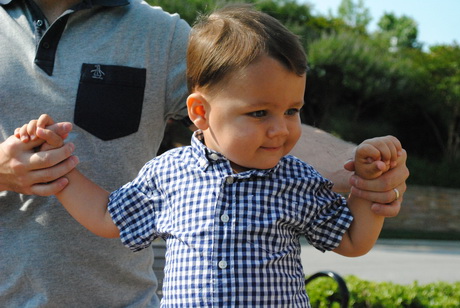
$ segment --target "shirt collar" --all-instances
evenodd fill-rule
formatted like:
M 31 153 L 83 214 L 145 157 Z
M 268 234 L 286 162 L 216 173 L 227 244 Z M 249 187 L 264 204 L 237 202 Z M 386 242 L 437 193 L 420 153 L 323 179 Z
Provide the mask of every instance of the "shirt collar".
M 205 171 L 211 164 L 219 162 L 227 161 L 225 157 L 221 154 L 206 147 L 204 143 L 204 136 L 202 130 L 198 130 L 193 133 L 191 142 L 192 152 L 193 157 L 196 159 L 199 168 Z
M 94 0 L 90 1 L 84 0 L 85 2 L 89 2 L 93 5 L 110 6 L 114 6 L 112 7 L 119 6 L 129 5 L 129 0 Z M 5 5 L 10 3 L 14 0 L 0 0 L 0 5 Z
M 280 167 L 280 162 L 274 167 L 270 169 L 253 169 L 243 172 L 234 175 L 230 163 L 226 157 L 220 153 L 210 149 L 205 146 L 204 141 L 204 136 L 201 130 L 196 130 L 193 135 L 191 142 L 192 152 L 192 156 L 196 159 L 198 167 L 205 172 L 209 166 L 214 165 L 219 166 L 224 172 L 228 174 L 232 174 L 239 178 L 262 177 L 268 176 L 274 172 Z M 283 157 L 282 161 L 285 159 Z
M 131 2 L 128 0 L 92 0 L 93 5 L 110 6 L 114 6 L 112 7 L 118 6 L 122 6 L 127 5 Z

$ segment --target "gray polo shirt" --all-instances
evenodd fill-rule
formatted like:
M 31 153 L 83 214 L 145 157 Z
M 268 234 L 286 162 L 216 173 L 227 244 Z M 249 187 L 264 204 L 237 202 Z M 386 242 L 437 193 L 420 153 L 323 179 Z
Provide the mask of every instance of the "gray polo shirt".
M 50 26 L 32 0 L 0 0 L 0 142 L 10 136 L 15 128 L 44 113 L 48 113 L 57 121 L 73 121 L 76 125 L 68 139 L 74 143 L 80 160 L 79 170 L 110 192 L 135 177 L 139 169 L 156 154 L 163 135 L 166 121 L 170 118 L 183 118 L 186 114 L 185 55 L 189 26 L 176 15 L 171 15 L 138 0 L 87 0 L 67 11 Z M 72 219 L 54 197 L 37 197 L 2 191 L 0 195 L 0 306 L 5 307 L 158 307 L 158 299 L 155 294 L 157 282 L 152 270 L 153 254 L 151 248 L 135 254 L 124 248 L 119 239 L 107 240 L 93 235 Z

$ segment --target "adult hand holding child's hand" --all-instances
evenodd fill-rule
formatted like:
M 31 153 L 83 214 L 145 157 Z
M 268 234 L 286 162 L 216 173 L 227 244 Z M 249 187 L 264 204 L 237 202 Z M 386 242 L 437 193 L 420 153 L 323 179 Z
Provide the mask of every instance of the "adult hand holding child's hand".
M 24 194 L 34 194 L 42 196 L 47 196 L 55 194 L 64 188 L 68 182 L 63 176 L 73 169 L 78 163 L 78 158 L 72 156 L 74 149 L 74 145 L 70 143 L 64 145 L 64 140 L 73 127 L 70 123 L 60 123 L 54 124 L 53 120 L 48 115 L 43 115 L 37 120 L 32 121 L 18 129 L 15 130 L 15 136 L 11 136 L 0 144 L 0 190 L 6 190 Z M 50 125 L 46 129 L 42 128 L 34 131 L 32 127 L 45 127 L 48 123 Z M 28 129 L 30 123 L 30 129 Z

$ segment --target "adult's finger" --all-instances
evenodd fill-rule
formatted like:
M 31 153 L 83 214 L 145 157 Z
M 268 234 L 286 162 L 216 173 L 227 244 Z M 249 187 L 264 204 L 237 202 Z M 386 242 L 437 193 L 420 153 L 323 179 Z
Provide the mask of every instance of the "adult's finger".
M 28 168 L 31 170 L 37 170 L 49 168 L 58 164 L 70 157 L 75 149 L 74 143 L 68 143 L 59 148 L 55 148 L 45 151 L 41 151 L 34 153 L 30 155 L 28 163 L 30 167 Z
M 398 200 L 402 199 L 402 198 L 407 188 L 405 181 L 398 186 L 385 191 L 366 191 L 358 189 L 352 185 L 350 193 L 357 197 L 365 199 L 371 201 L 376 204 L 386 205 L 391 204 Z M 394 190 L 396 188 L 399 193 L 399 197 L 396 201 L 396 194 Z
M 354 160 L 349 160 L 345 162 L 343 166 L 345 170 L 350 171 L 355 171 L 355 167 Z
M 29 194 L 46 195 L 50 195 L 58 192 L 64 188 L 67 183 L 67 179 L 60 179 L 64 176 L 77 166 L 79 161 L 77 156 L 71 156 L 58 164 L 48 168 L 35 170 L 29 173 L 29 177 L 31 182 Z
M 31 186 L 30 191 L 31 194 L 42 196 L 49 196 L 54 195 L 59 192 L 67 186 L 68 182 L 69 182 L 67 178 L 63 177 L 61 177 L 51 182 L 43 184 L 35 184 Z
M 388 204 L 384 204 L 376 203 L 372 204 L 371 209 L 374 214 L 385 217 L 394 217 L 398 215 L 400 211 L 402 204 L 403 198 L 401 197 L 398 199 L 393 201 L 392 203 Z

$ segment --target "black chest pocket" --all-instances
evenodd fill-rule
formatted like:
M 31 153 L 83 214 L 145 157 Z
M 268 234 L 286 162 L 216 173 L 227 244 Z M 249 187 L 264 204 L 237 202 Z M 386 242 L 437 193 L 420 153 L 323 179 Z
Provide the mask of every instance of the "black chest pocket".
M 82 64 L 81 75 L 77 95 L 74 117 L 74 123 L 95 136 L 103 140 L 110 140 L 123 137 L 131 134 L 137 132 L 141 118 L 146 78 L 146 69 L 110 65 L 90 64 Z

